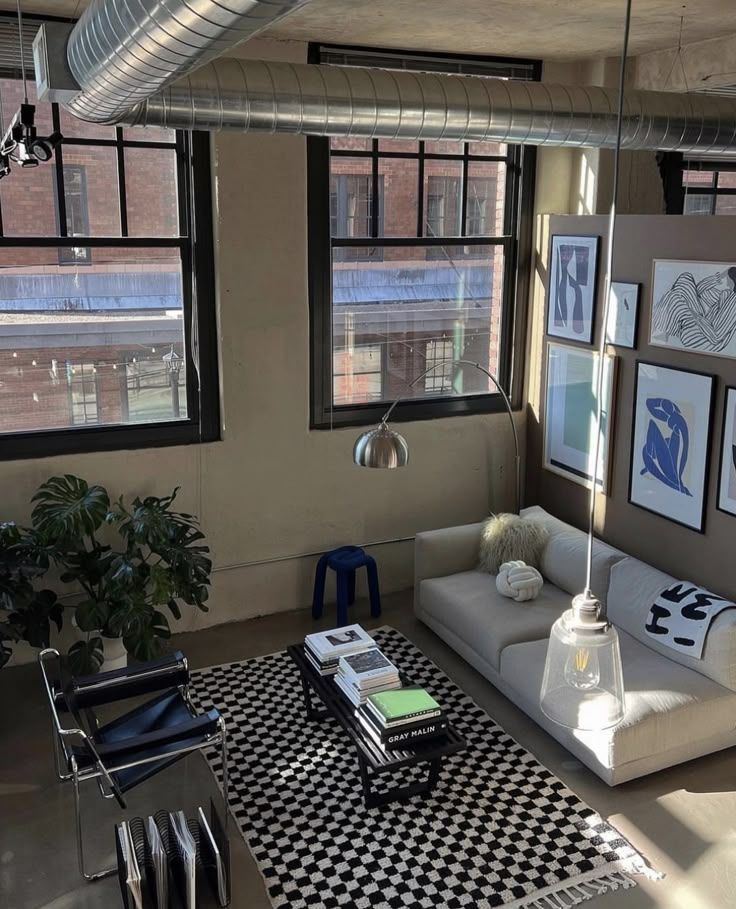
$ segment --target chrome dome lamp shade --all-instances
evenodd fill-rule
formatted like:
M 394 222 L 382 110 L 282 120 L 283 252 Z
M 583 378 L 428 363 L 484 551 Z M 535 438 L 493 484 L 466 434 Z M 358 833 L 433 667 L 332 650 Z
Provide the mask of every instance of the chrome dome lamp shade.
M 407 441 L 401 434 L 390 428 L 386 422 L 382 422 L 379 426 L 362 433 L 355 442 L 353 454 L 354 462 L 357 466 L 373 468 L 395 468 L 404 466 L 408 463 L 409 453 Z

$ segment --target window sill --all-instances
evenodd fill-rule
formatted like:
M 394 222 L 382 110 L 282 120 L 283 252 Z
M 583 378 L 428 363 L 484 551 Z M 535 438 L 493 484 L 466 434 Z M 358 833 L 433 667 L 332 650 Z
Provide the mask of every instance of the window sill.
M 219 427 L 200 428 L 197 424 L 185 421 L 157 423 L 158 424 L 101 426 L 69 428 L 39 432 L 28 432 L 0 434 L 0 461 L 50 457 L 68 454 L 82 454 L 109 451 L 131 450 L 186 445 L 217 441 L 221 438 Z
M 438 419 L 449 417 L 500 413 L 507 412 L 504 403 L 499 393 L 481 395 L 475 395 L 450 399 L 442 399 L 402 400 L 391 414 L 391 421 L 396 423 Z M 379 404 L 369 404 L 340 407 L 317 416 L 310 425 L 311 430 L 329 430 L 334 428 L 368 426 L 379 423 L 391 404 L 383 402 Z M 515 401 L 512 405 L 515 411 L 520 410 Z

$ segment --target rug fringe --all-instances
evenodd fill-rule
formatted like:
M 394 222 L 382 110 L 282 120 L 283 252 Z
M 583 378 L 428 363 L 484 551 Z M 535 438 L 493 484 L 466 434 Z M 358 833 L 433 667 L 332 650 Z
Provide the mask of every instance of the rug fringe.
M 520 909 L 570 909 L 606 892 L 620 889 L 627 889 L 635 886 L 635 882 L 624 872 L 614 871 L 586 881 L 564 884 L 541 896 L 532 896 L 529 901 L 522 901 L 512 904 Z

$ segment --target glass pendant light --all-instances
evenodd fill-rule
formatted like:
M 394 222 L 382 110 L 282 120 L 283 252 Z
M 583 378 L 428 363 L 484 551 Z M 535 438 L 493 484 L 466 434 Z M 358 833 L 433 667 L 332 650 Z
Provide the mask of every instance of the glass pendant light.
M 551 631 L 540 698 L 541 709 L 547 717 L 562 726 L 585 730 L 605 729 L 618 724 L 623 717 L 625 708 L 622 668 L 618 635 L 614 627 L 608 622 L 601 603 L 588 592 L 575 597 L 571 609 L 566 611 L 554 624 Z
M 627 0 L 620 73 L 617 129 L 613 168 L 612 202 L 609 219 L 603 313 L 599 333 L 594 442 L 591 466 L 593 481 L 590 486 L 585 591 L 573 599 L 572 606 L 553 625 L 550 634 L 540 697 L 540 709 L 550 719 L 561 726 L 582 730 L 601 730 L 615 726 L 623 719 L 625 711 L 625 696 L 618 634 L 607 618 L 605 608 L 591 591 L 596 503 L 603 418 L 603 394 L 607 326 L 610 312 L 616 214 L 623 118 L 625 80 L 631 22 L 632 0 Z

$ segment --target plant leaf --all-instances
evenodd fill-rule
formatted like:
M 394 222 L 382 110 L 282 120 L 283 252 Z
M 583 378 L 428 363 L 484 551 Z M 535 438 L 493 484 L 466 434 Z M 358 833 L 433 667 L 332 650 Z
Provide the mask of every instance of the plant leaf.
M 75 609 L 75 617 L 78 628 L 84 632 L 100 631 L 104 629 L 110 617 L 110 608 L 108 604 L 98 602 L 91 600 L 86 600 L 77 605 Z
M 84 479 L 68 474 L 62 477 L 52 477 L 39 487 L 32 499 L 35 504 L 32 515 L 34 527 L 48 538 L 62 540 L 92 536 L 105 520 L 110 507 L 109 495 L 103 487 L 98 485 L 90 486 Z
M 70 670 L 74 676 L 97 673 L 104 659 L 103 643 L 101 637 L 94 637 L 86 641 L 81 641 L 74 644 L 69 650 L 67 661 Z

